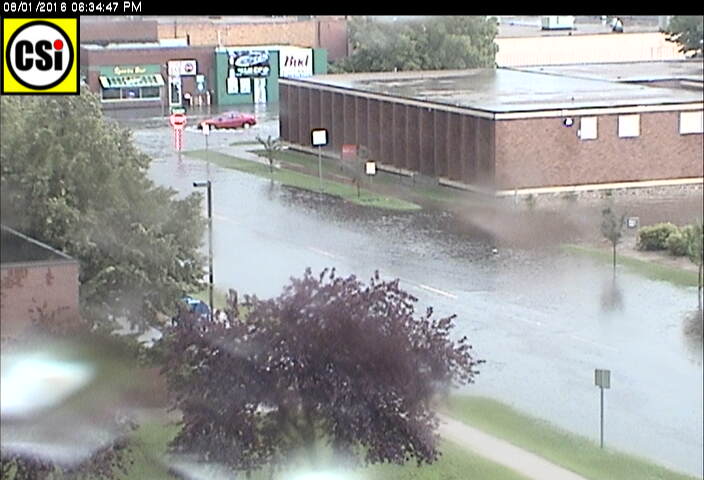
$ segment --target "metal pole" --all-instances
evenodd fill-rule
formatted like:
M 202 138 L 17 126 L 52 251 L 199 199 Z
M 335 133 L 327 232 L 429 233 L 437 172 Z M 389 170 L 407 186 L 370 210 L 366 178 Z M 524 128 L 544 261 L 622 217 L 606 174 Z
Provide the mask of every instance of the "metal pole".
M 206 159 L 207 177 L 208 182 L 210 179 L 210 166 L 208 152 L 208 139 L 209 135 L 205 135 L 205 153 Z M 204 125 L 203 128 L 205 128 Z
M 318 161 L 319 167 L 319 171 L 320 189 L 321 194 L 323 191 L 323 186 L 322 169 L 321 150 L 320 146 L 318 146 L 318 157 L 319 163 Z
M 603 450 L 604 440 L 604 391 L 603 387 L 600 387 L 601 406 L 600 417 L 600 446 Z
M 214 277 L 213 272 L 213 239 L 212 216 L 212 194 L 211 181 L 208 179 L 207 184 L 208 217 L 209 225 L 209 295 L 210 317 L 211 323 L 213 320 L 213 313 L 214 309 L 213 296 L 213 287 L 214 289 L 213 281 Z

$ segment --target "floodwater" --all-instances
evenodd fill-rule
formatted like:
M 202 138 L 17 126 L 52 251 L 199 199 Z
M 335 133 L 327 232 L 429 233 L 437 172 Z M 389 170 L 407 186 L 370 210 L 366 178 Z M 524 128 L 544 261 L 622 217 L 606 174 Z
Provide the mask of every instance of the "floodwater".
M 497 241 L 483 229 L 457 228 L 462 222 L 453 214 L 429 210 L 410 213 L 392 213 L 351 205 L 335 199 L 272 184 L 269 180 L 218 167 L 185 157 L 179 159 L 171 150 L 168 127 L 136 129 L 135 141 L 154 158 L 149 175 L 157 184 L 173 187 L 183 195 L 193 192 L 192 181 L 213 180 L 214 272 L 216 287 L 266 297 L 277 295 L 291 276 L 300 276 L 308 266 L 315 272 L 333 266 L 341 273 L 369 279 L 377 268 L 384 278 L 401 278 L 401 284 L 419 299 L 419 312 L 431 304 L 438 315 L 458 314 L 456 334 L 468 336 L 478 356 L 486 360 L 474 384 L 463 388 L 468 393 L 489 396 L 599 442 L 599 390 L 594 384 L 594 368 L 611 369 L 611 388 L 605 392 L 605 445 L 646 457 L 673 469 L 701 477 L 703 467 L 702 346 L 684 336 L 684 319 L 696 305 L 696 288 L 683 288 L 620 271 L 613 286 L 610 265 L 564 254 L 555 247 L 525 249 L 501 244 L 497 255 L 491 251 Z M 209 137 L 210 147 L 278 132 L 274 113 L 260 112 L 262 121 L 250 131 L 216 132 Z M 193 130 L 186 134 L 186 149 L 203 148 L 204 138 Z

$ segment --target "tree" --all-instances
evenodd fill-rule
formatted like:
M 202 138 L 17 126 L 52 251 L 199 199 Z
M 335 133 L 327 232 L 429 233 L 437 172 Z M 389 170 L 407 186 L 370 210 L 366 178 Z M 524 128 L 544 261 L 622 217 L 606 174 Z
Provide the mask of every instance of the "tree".
M 307 270 L 301 279 L 293 279 L 278 298 L 266 300 L 246 296 L 247 314 L 241 316 L 233 304 L 225 321 L 199 322 L 187 319 L 170 328 L 159 347 L 164 353 L 164 370 L 174 406 L 183 413 L 182 427 L 171 445 L 174 452 L 197 455 L 202 461 L 248 471 L 289 461 L 298 447 L 304 447 L 314 463 L 316 440 L 326 439 L 336 452 L 363 458 L 370 463 L 387 462 L 402 463 L 414 457 L 419 464 L 437 459 L 436 418 L 430 403 L 442 386 L 472 382 L 482 361 L 475 359 L 466 338 L 456 341 L 450 339 L 454 316 L 435 319 L 431 308 L 420 317 L 413 316 L 416 299 L 399 288 L 398 281 L 381 281 L 377 273 L 367 286 L 352 276 L 345 278 L 325 269 L 318 277 Z
M 206 224 L 200 214 L 201 193 L 179 200 L 174 199 L 175 191 L 155 186 L 147 177 L 149 158 L 134 146 L 130 132 L 103 118 L 98 97 L 84 90 L 80 96 L 2 97 L 0 153 L 1 214 L 3 222 L 78 259 L 81 264 L 80 282 L 83 315 L 92 320 L 125 315 L 135 322 L 146 323 L 158 311 L 171 310 L 175 300 L 185 292 L 199 288 L 203 261 L 198 251 Z
M 496 19 L 476 16 L 438 16 L 420 20 L 393 22 L 382 22 L 364 17 L 353 17 L 350 22 L 350 40 L 353 49 L 351 55 L 331 67 L 331 72 L 358 72 L 463 69 L 494 66 L 497 48 L 494 41 L 497 31 Z
M 704 16 L 673 16 L 670 21 L 666 31 L 667 36 L 667 40 L 679 44 L 679 51 L 692 56 L 701 56 L 704 40 Z
M 613 252 L 613 274 L 616 275 L 616 247 L 622 236 L 622 231 L 625 215 L 622 215 L 619 219 L 610 208 L 607 208 L 602 211 L 601 234 L 612 244 Z
M 257 136 L 257 141 L 262 144 L 265 151 L 266 156 L 269 162 L 270 172 L 273 176 L 273 170 L 276 154 L 282 150 L 282 145 L 280 139 L 273 139 L 270 134 L 267 139 L 263 139 Z
M 698 306 L 699 310 L 702 310 L 702 302 L 704 279 L 704 229 L 702 223 L 698 223 L 685 230 L 686 234 L 687 248 L 687 255 L 691 262 L 698 266 Z

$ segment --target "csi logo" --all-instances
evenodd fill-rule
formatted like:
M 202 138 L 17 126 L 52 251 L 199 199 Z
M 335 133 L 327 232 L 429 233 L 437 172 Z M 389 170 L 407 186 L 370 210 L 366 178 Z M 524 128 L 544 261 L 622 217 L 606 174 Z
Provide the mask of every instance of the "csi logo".
M 17 29 L 9 39 L 6 50 L 6 64 L 10 73 L 16 81 L 25 87 L 37 90 L 46 90 L 58 85 L 64 80 L 71 70 L 74 62 L 74 50 L 71 41 L 66 33 L 57 25 L 44 21 L 31 21 Z

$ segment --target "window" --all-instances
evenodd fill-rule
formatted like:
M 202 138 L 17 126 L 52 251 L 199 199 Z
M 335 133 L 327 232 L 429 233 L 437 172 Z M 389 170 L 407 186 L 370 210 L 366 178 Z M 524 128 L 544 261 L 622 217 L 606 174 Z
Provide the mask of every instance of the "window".
M 160 88 L 158 87 L 143 87 L 141 90 L 141 98 L 160 98 Z
M 244 94 L 248 94 L 251 93 L 251 79 L 249 78 L 240 78 L 239 87 L 240 85 L 240 93 Z
M 637 137 L 640 135 L 640 116 L 637 114 L 633 115 L 620 115 L 618 118 L 618 136 L 622 138 Z
M 239 85 L 238 78 L 234 77 L 228 77 L 226 82 L 227 84 L 227 93 L 230 94 L 235 94 L 239 93 Z
M 580 122 L 579 135 L 582 140 L 590 140 L 597 139 L 598 134 L 597 131 L 597 117 L 581 117 Z
M 703 133 L 704 129 L 703 127 L 704 119 L 703 111 L 690 111 L 686 112 L 680 112 L 679 129 L 680 134 Z
M 140 89 L 138 88 L 123 88 L 122 90 L 121 88 L 122 94 L 122 99 L 124 99 L 131 100 L 140 98 Z
M 119 99 L 120 97 L 120 89 L 116 88 L 105 88 L 107 89 L 102 89 L 102 99 L 105 100 L 112 100 Z

